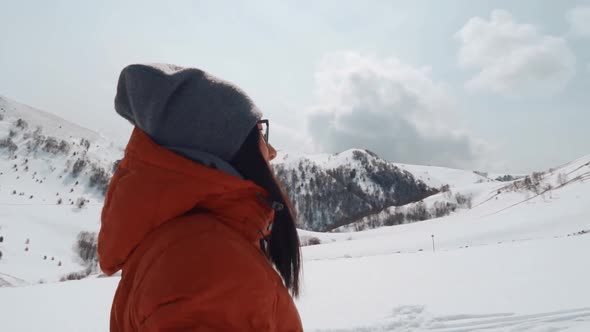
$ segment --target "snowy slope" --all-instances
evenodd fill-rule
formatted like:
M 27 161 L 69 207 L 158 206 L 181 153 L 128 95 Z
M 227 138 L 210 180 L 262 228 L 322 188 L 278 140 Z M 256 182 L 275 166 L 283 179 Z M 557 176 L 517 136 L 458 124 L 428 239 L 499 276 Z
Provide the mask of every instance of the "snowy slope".
M 6 134 L 14 120 L 21 119 L 26 121 L 30 130 L 34 130 L 38 126 L 42 127 L 44 135 L 66 140 L 74 145 L 80 142 L 81 139 L 85 139 L 92 143 L 88 150 L 89 157 L 98 162 L 109 164 L 116 158 L 120 158 L 123 152 L 123 147 L 117 145 L 105 137 L 91 130 L 76 125 L 54 115 L 11 100 L 0 95 L 0 112 L 4 117 L 0 131 L 0 138 L 3 138 Z
M 306 331 L 437 331 L 441 332 L 458 331 L 561 331 L 578 332 L 590 330 L 590 268 L 584 257 L 590 249 L 590 234 L 581 231 L 590 228 L 590 184 L 587 180 L 579 181 L 588 171 L 586 163 L 590 158 L 584 158 L 561 170 L 570 170 L 574 182 L 554 191 L 551 199 L 538 197 L 505 209 L 527 197 L 522 193 L 507 194 L 505 202 L 483 201 L 471 211 L 436 220 L 355 233 L 331 233 L 325 234 L 302 232 L 320 237 L 324 243 L 304 248 L 304 288 L 302 297 L 297 302 Z M 63 331 L 105 331 L 108 327 L 110 303 L 119 278 L 115 277 L 27 287 L 0 289 L 0 312 L 9 314 L 2 321 L 14 331 L 58 330 Z M 431 234 L 435 234 L 436 252 L 432 251 Z M 25 319 L 34 313 L 35 320 Z M 81 298 L 86 305 L 79 305 Z
M 306 292 L 298 306 L 310 330 L 353 331 L 590 331 L 590 266 L 584 258 L 590 247 L 590 155 L 543 174 L 538 185 L 538 191 L 522 188 L 525 179 L 510 183 L 481 183 L 458 188 L 474 195 L 473 209 L 464 209 L 448 217 L 404 225 L 353 233 L 323 233 L 301 232 L 303 238 L 317 237 L 323 244 L 304 247 Z M 426 200 L 442 199 L 442 195 L 432 196 Z M 433 234 L 436 251 L 433 252 Z
M 329 234 L 306 232 L 306 236 L 315 236 L 328 244 L 321 246 L 306 247 L 308 257 L 313 258 L 378 255 L 394 252 L 414 252 L 431 248 L 431 235 L 434 235 L 438 247 L 442 249 L 454 249 L 463 246 L 486 245 L 514 240 L 559 237 L 585 230 L 590 230 L 590 155 L 545 174 L 538 188 L 546 188 L 550 184 L 551 190 L 541 190 L 537 193 L 523 188 L 514 189 L 514 183 L 483 183 L 457 188 L 463 192 L 473 196 L 473 207 L 469 209 L 460 209 L 451 216 L 398 226 L 386 227 L 362 232 Z M 427 207 L 437 200 L 445 200 L 445 194 L 441 193 L 430 197 L 425 200 Z M 557 181 L 564 175 L 567 181 L 562 185 Z M 359 241 L 359 246 L 353 246 L 354 240 Z
M 2 255 L 0 262 L 0 285 L 17 285 L 55 281 L 66 274 L 83 268 L 75 258 L 72 247 L 77 234 L 83 230 L 97 230 L 99 226 L 99 214 L 103 199 L 104 180 L 100 185 L 90 185 L 92 176 L 104 172 L 103 180 L 110 176 L 113 161 L 123 152 L 100 135 L 38 110 L 0 97 L 0 141 L 9 139 L 17 149 L 0 148 L 0 234 L 3 238 L 0 248 Z M 77 160 L 84 160 L 84 167 L 80 167 L 78 176 L 74 176 L 72 171 Z M 84 200 L 84 206 L 81 210 L 75 204 Z M 51 142 L 60 143 L 54 146 Z
M 435 332 L 482 331 L 502 332 L 525 331 L 533 332 L 546 331 L 590 332 L 590 304 L 588 300 L 590 271 L 587 264 L 581 264 L 579 256 L 590 249 L 590 238 L 579 236 L 567 238 L 514 243 L 432 253 L 396 254 L 358 258 L 305 261 L 304 293 L 297 303 L 306 331 L 368 332 L 373 331 Z M 115 277 L 25 287 L 0 289 L 0 310 L 3 327 L 9 327 L 9 331 L 107 331 L 111 301 L 119 279 Z
M 437 188 L 447 184 L 452 187 L 460 187 L 481 182 L 495 181 L 487 177 L 477 174 L 472 171 L 433 166 L 412 165 L 406 164 L 395 164 L 399 167 L 410 172 L 419 179 L 423 181 L 430 186 Z
M 73 137 L 78 138 L 86 138 L 92 141 L 96 141 L 101 137 L 98 133 L 66 121 L 65 120 L 54 115 L 14 101 L 0 95 L 0 114 L 3 114 L 7 119 L 6 120 L 21 118 L 27 122 L 31 128 L 35 128 L 37 126 L 42 126 L 45 132 L 49 133 L 54 136 L 64 139 Z
M 302 296 L 297 302 L 306 331 L 492 331 L 571 332 L 590 331 L 590 266 L 585 258 L 590 247 L 590 155 L 546 172 L 511 182 L 490 181 L 472 172 L 425 166 L 397 165 L 433 186 L 450 184 L 450 193 L 442 193 L 423 199 L 428 208 L 441 201 L 452 202 L 458 192 L 472 197 L 472 208 L 462 207 L 448 216 L 425 221 L 358 232 L 332 233 L 300 232 L 302 239 L 317 238 L 322 244 L 303 247 L 304 285 Z M 72 250 L 74 239 L 80 230 L 98 230 L 102 194 L 89 184 L 92 168 L 84 169 L 78 177 L 72 177 L 72 165 L 82 155 L 97 166 L 108 168 L 123 152 L 100 136 L 42 113 L 26 107 L 31 116 L 19 113 L 20 105 L 3 98 L 0 108 L 0 139 L 5 137 L 20 117 L 28 122 L 29 133 L 41 124 L 45 136 L 66 140 L 71 147 L 67 154 L 27 151 L 25 147 L 30 140 L 21 132 L 13 138 L 20 148 L 13 153 L 0 149 L 0 235 L 5 239 L 0 245 L 3 256 L 0 260 L 0 329 L 10 331 L 108 331 L 110 305 L 119 277 L 101 278 L 94 276 L 82 281 L 56 282 L 64 274 L 82 269 Z M 354 162 L 344 153 L 338 156 L 282 156 L 280 162 L 288 163 L 299 158 L 309 158 L 322 167 L 331 167 Z M 90 200 L 81 210 L 70 204 L 80 197 Z M 82 137 L 91 143 L 88 148 L 81 144 Z M 64 203 L 56 205 L 57 197 L 62 197 Z M 60 133 L 67 126 L 67 134 Z

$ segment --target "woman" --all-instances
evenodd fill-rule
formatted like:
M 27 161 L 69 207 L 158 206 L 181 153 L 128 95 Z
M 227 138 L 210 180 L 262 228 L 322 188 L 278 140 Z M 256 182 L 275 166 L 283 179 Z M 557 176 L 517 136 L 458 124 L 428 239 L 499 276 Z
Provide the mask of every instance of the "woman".
M 302 331 L 300 319 L 291 297 L 299 294 L 300 251 L 294 216 L 291 205 L 272 173 L 268 162 L 277 154 L 268 141 L 268 121 L 261 121 L 261 114 L 246 94 L 236 87 L 200 70 L 169 65 L 132 65 L 122 70 L 115 100 L 116 111 L 135 126 L 123 159 L 111 181 L 103 209 L 98 249 L 101 268 L 109 276 L 122 269 L 122 277 L 114 298 L 111 314 L 111 331 Z

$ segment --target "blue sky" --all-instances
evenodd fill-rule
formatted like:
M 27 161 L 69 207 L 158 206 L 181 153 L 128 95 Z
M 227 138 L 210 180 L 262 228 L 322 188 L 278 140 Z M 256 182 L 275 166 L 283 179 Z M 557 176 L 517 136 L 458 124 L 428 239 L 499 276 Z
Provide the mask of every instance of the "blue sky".
M 198 67 L 237 84 L 247 91 L 271 121 L 273 143 L 280 149 L 307 152 L 335 152 L 349 148 L 367 148 L 394 162 L 430 164 L 504 172 L 526 172 L 552 167 L 590 153 L 586 129 L 590 121 L 590 0 L 584 1 L 293 1 L 97 1 L 15 1 L 3 3 L 0 15 L 0 95 L 43 109 L 95 130 L 124 143 L 131 128 L 112 110 L 118 72 L 128 63 L 161 62 Z

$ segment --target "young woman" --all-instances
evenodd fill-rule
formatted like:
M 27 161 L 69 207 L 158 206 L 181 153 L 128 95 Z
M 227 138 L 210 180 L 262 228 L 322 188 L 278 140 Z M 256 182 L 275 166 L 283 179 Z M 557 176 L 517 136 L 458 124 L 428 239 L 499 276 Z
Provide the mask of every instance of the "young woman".
M 299 315 L 291 297 L 299 294 L 300 250 L 292 207 L 272 172 L 269 163 L 277 153 L 269 143 L 268 120 L 261 120 L 261 114 L 248 96 L 235 86 L 199 70 L 168 65 L 130 65 L 121 72 L 115 102 L 116 111 L 135 126 L 123 159 L 113 177 L 104 203 L 98 249 L 101 269 L 109 276 L 122 269 L 122 276 L 114 298 L 111 314 L 110 331 L 302 331 Z

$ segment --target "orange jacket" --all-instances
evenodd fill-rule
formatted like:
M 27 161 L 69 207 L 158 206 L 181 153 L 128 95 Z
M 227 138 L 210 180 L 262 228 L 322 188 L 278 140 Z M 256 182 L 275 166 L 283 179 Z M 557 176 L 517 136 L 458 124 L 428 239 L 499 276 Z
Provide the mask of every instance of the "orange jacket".
M 111 182 L 102 213 L 102 224 L 99 236 L 98 249 L 101 268 L 108 276 L 122 269 L 122 277 L 115 295 L 111 315 L 111 331 L 302 331 L 300 319 L 296 308 L 280 277 L 260 250 L 259 242 L 274 216 L 274 211 L 259 197 L 267 194 L 252 182 L 243 180 L 188 160 L 157 145 L 144 133 L 136 127 L 127 147 L 125 156 Z

